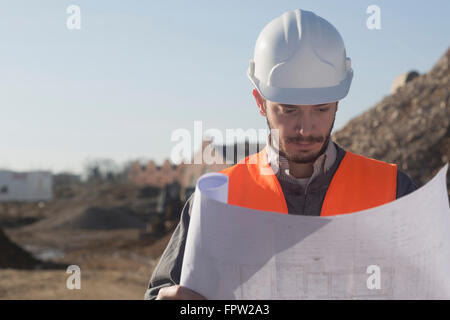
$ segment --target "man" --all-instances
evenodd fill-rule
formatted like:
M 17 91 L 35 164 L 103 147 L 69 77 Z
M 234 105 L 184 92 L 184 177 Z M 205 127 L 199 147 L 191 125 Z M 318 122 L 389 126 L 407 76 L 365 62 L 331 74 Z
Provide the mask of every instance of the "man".
M 248 75 L 255 88 L 253 92 L 260 114 L 265 117 L 271 130 L 266 147 L 260 153 L 252 155 L 244 161 L 223 171 L 229 178 L 228 203 L 254 209 L 301 215 L 324 216 L 351 213 L 387 203 L 414 191 L 416 187 L 409 177 L 397 169 L 396 165 L 366 158 L 344 150 L 331 140 L 330 136 L 334 123 L 339 101 L 347 95 L 354 74 L 341 37 L 336 29 L 327 21 L 311 12 L 296 10 L 284 14 L 270 22 L 259 35 L 255 48 L 254 59 L 250 61 Z M 192 195 L 185 205 L 178 225 L 152 276 L 146 295 L 147 299 L 205 299 L 200 294 L 179 285 L 181 269 L 192 202 Z

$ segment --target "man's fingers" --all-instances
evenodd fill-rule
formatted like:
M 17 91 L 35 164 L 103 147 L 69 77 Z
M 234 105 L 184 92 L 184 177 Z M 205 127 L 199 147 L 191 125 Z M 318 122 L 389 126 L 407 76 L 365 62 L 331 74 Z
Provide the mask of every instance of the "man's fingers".
M 175 286 L 165 287 L 161 288 L 158 293 L 156 300 L 207 300 L 203 296 L 199 294 L 194 291 L 182 286 L 178 285 L 173 285 Z
M 178 290 L 176 286 L 172 286 L 168 287 L 164 287 L 159 290 L 156 300 L 169 300 L 178 299 L 177 296 L 177 294 Z

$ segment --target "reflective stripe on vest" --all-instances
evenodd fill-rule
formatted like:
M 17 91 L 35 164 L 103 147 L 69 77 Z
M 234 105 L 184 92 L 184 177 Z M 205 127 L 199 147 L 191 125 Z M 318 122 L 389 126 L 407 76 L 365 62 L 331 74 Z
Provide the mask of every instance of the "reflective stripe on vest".
M 354 212 L 385 204 L 396 199 L 397 165 L 367 158 L 347 151 L 333 177 L 322 205 L 321 216 L 329 216 Z M 287 214 L 288 210 L 282 189 L 268 161 L 265 147 L 262 151 L 243 160 L 238 164 L 221 171 L 229 177 L 228 203 L 234 205 L 240 206 L 263 211 L 272 211 Z

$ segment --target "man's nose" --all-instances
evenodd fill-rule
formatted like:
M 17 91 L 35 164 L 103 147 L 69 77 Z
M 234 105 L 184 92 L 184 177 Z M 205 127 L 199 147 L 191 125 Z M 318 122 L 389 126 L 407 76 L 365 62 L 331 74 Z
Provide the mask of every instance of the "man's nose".
M 311 135 L 313 126 L 311 114 L 309 112 L 305 112 L 300 115 L 299 124 L 298 122 L 299 127 L 298 130 L 301 135 L 306 137 Z

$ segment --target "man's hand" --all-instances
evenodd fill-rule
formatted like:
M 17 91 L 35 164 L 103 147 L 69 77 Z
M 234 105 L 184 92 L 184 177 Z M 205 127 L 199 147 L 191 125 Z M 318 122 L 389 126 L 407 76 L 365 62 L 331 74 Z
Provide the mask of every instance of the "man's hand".
M 182 286 L 178 285 L 173 285 L 175 286 L 165 287 L 161 288 L 158 293 L 156 300 L 206 300 L 206 298 L 192 290 Z

